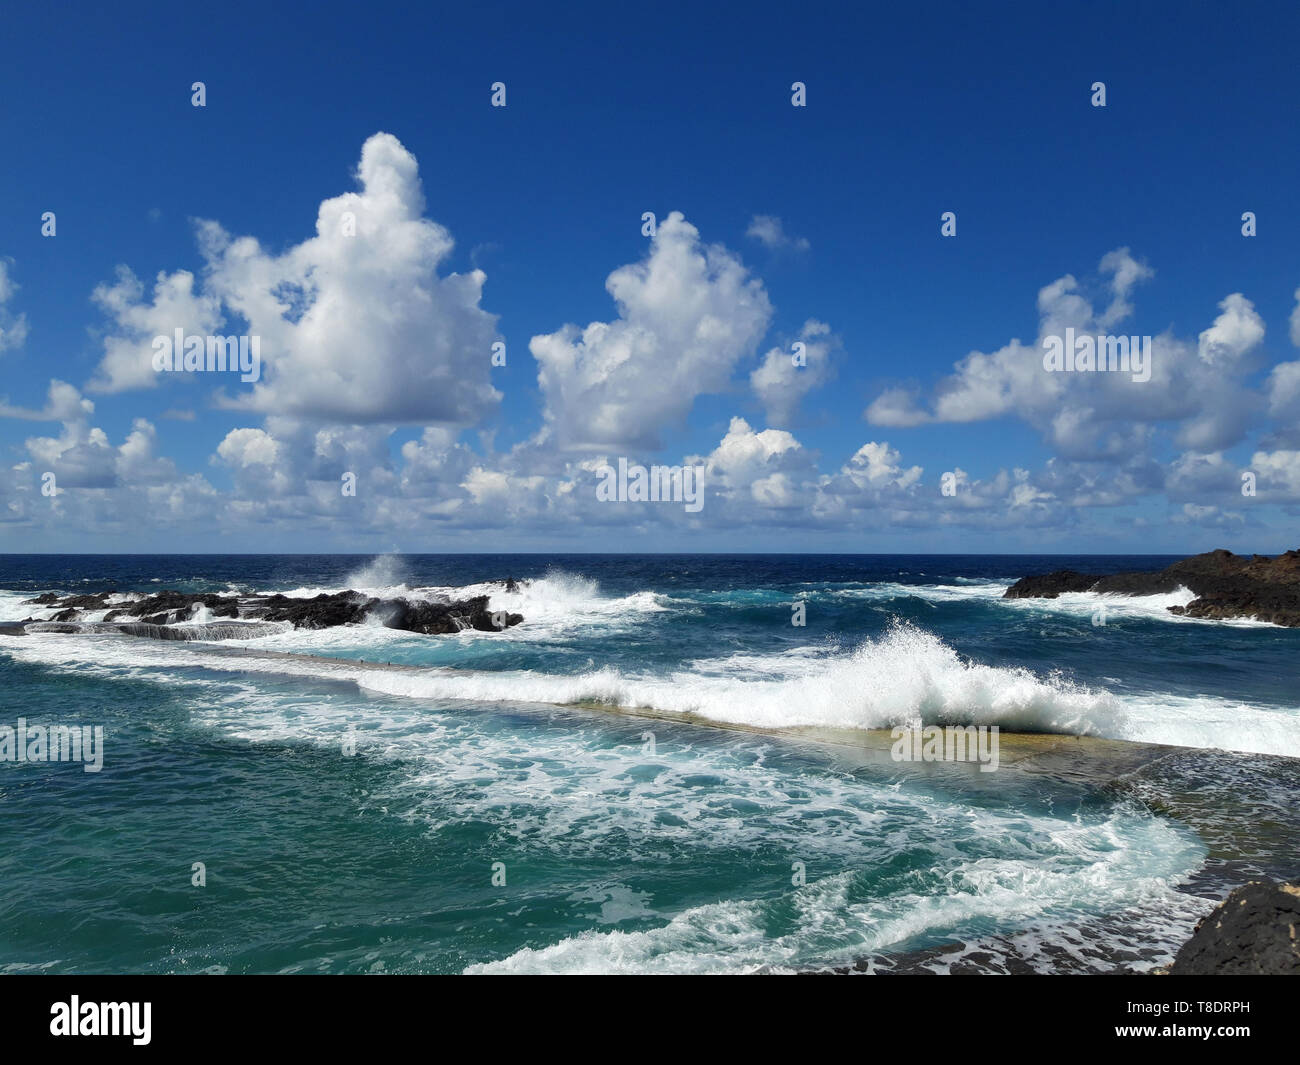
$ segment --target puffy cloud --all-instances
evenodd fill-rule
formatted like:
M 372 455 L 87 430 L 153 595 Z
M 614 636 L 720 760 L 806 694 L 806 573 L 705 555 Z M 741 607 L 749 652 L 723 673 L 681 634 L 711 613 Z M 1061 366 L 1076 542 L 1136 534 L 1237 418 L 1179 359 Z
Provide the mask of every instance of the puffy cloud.
M 809 250 L 810 244 L 806 238 L 795 238 L 786 234 L 782 221 L 779 217 L 771 215 L 754 215 L 746 231 L 746 236 L 758 241 L 771 250 L 790 250 L 805 252 Z
M 400 454 L 402 458 L 401 483 L 404 492 L 414 495 L 424 494 L 427 490 L 449 485 L 464 485 L 472 467 L 481 461 L 469 448 L 457 442 L 455 431 L 440 427 L 426 427 L 420 438 L 403 443 Z
M 157 274 L 151 296 L 146 298 L 143 284 L 128 267 L 118 266 L 115 283 L 96 286 L 91 298 L 113 321 L 116 330 L 103 338 L 104 355 L 92 379 L 86 386 L 91 391 L 110 393 L 157 386 L 160 375 L 153 369 L 154 339 L 160 336 L 172 337 L 178 327 L 187 335 L 207 336 L 214 333 L 223 320 L 218 299 L 196 292 L 195 276 L 187 270 Z
M 132 431 L 118 450 L 116 461 L 116 470 L 119 481 L 128 484 L 169 484 L 177 478 L 177 470 L 173 461 L 156 453 L 158 441 L 155 426 L 146 419 L 138 418 L 133 421 Z
M 1243 359 L 1263 338 L 1263 324 L 1249 300 L 1240 294 L 1232 294 L 1219 304 L 1220 314 L 1194 345 L 1166 333 L 1150 338 L 1149 380 L 1135 380 L 1132 372 L 1048 372 L 1043 363 L 1043 340 L 1074 330 L 1076 336 L 1110 336 L 1109 329 L 1132 313 L 1130 295 L 1137 283 L 1152 276 L 1152 270 L 1121 247 L 1101 258 L 1100 268 L 1109 302 L 1099 313 L 1072 275 L 1066 275 L 1040 289 L 1037 300 L 1039 323 L 1037 343 L 1029 347 L 1016 338 L 993 353 L 974 351 L 955 364 L 953 373 L 939 382 L 928 410 L 917 392 L 896 386 L 884 390 L 863 413 L 872 425 L 908 427 L 935 422 L 972 422 L 1013 415 L 1038 429 L 1060 457 L 1068 460 L 1120 462 L 1151 442 L 1156 423 L 1173 424 L 1178 444 L 1203 451 L 1226 447 L 1242 439 L 1261 407 L 1261 398 L 1242 385 Z
M 217 447 L 217 456 L 231 468 L 247 468 L 257 466 L 272 466 L 280 461 L 280 445 L 273 437 L 262 429 L 250 428 L 232 429 Z
M 749 481 L 772 460 L 787 453 L 800 450 L 801 446 L 795 437 L 787 431 L 769 429 L 756 433 L 743 418 L 733 417 L 730 422 L 728 432 L 708 459 L 709 470 Z
M 1277 427 L 1272 439 L 1283 444 L 1300 444 L 1300 361 L 1278 362 L 1271 370 L 1265 386 L 1269 414 L 1274 420 Z M 1294 292 L 1297 303 L 1290 316 L 1290 338 L 1293 345 L 1300 346 L 1300 287 Z
M 1211 499 L 1224 499 L 1235 496 L 1240 499 L 1240 469 L 1219 451 L 1209 452 L 1188 451 L 1178 456 L 1171 465 L 1164 488 L 1170 500 L 1186 500 L 1201 502 Z
M 1198 353 L 1203 362 L 1216 363 L 1235 362 L 1261 342 L 1265 333 L 1264 323 L 1254 308 L 1252 302 L 1239 293 L 1234 293 L 1219 303 L 1222 312 L 1210 327 L 1200 333 Z
M 490 382 L 492 344 L 497 337 L 494 317 L 479 307 L 485 276 L 482 271 L 439 276 L 439 268 L 454 247 L 448 231 L 426 217 L 417 161 L 394 136 L 379 132 L 365 141 L 357 174 L 359 190 L 324 201 L 318 209 L 316 235 L 274 256 L 253 237 L 233 237 L 213 220 L 199 224 L 199 242 L 207 264 L 201 293 L 187 271 L 159 275 L 151 301 L 144 301 L 141 284 L 123 267 L 115 284 L 96 288 L 95 299 L 115 320 L 120 331 L 107 339 L 95 387 L 107 391 L 156 385 L 150 344 L 154 336 L 184 328 L 188 334 L 210 335 L 223 320 L 222 307 L 247 323 L 247 334 L 261 338 L 262 379 L 249 390 L 233 375 L 208 382 L 238 389 L 222 405 L 309 420 L 401 424 L 472 424 L 494 411 L 501 397 Z
M 1300 502 L 1300 450 L 1284 449 L 1270 452 L 1257 450 L 1251 457 L 1250 468 L 1258 477 L 1257 490 L 1258 498 L 1271 502 Z
M 768 326 L 772 308 L 760 280 L 750 278 L 742 263 L 722 246 L 702 246 L 697 229 L 675 211 L 658 226 L 646 259 L 613 271 L 605 285 L 617 304 L 619 316 L 614 322 L 593 322 L 583 329 L 568 324 L 555 333 L 533 337 L 529 347 L 539 364 L 539 380 L 550 438 L 562 448 L 639 447 L 658 448 L 661 428 L 682 423 L 698 396 L 726 390 L 738 360 L 752 354 Z
M 11 260 L 0 258 L 0 352 L 21 347 L 25 341 L 28 333 L 27 321 L 24 314 L 12 315 L 6 308 L 18 286 L 12 282 L 8 272 Z
M 439 277 L 438 268 L 454 248 L 445 228 L 423 216 L 424 200 L 416 159 L 394 136 L 379 132 L 365 141 L 357 174 L 360 190 L 321 203 L 314 236 L 279 256 L 268 255 L 252 237 L 233 239 L 214 223 L 204 223 L 200 238 L 209 262 L 209 286 L 262 337 L 264 380 L 226 405 L 307 419 L 368 423 L 468 425 L 495 411 L 501 397 L 490 382 L 492 344 L 497 337 L 495 318 L 478 306 L 486 276 L 481 270 Z
M 26 447 L 34 462 L 41 472 L 54 472 L 58 488 L 109 488 L 117 483 L 115 453 L 104 430 L 70 422 L 59 437 L 33 437 L 26 440 Z
M 774 347 L 768 351 L 762 364 L 750 374 L 750 384 L 766 411 L 769 424 L 787 425 L 792 422 L 802 398 L 809 392 L 825 383 L 832 376 L 831 351 L 839 347 L 839 340 L 831 334 L 829 325 L 810 318 L 799 332 L 798 343 L 803 344 L 802 363 L 796 364 L 794 351 L 789 348 Z
M 254 502 L 258 509 L 266 511 L 266 505 L 282 497 L 300 493 L 303 487 L 302 482 L 282 459 L 282 443 L 265 430 L 254 428 L 239 428 L 230 431 L 220 443 L 211 461 L 215 465 L 222 465 L 230 470 L 237 494 Z
M 847 477 L 860 487 L 881 487 L 890 483 L 904 489 L 916 483 L 923 472 L 921 467 L 915 465 L 904 471 L 900 463 L 900 453 L 885 442 L 868 442 L 859 449 L 841 471 Z
M 1225 511 L 1214 505 L 1200 505 L 1192 503 L 1185 503 L 1180 511 L 1171 516 L 1171 521 L 1175 524 L 1195 525 L 1204 528 L 1231 531 L 1237 531 L 1245 526 L 1245 516 L 1239 512 Z
M 1092 335 L 1107 333 L 1133 314 L 1132 294 L 1153 272 L 1123 247 L 1101 258 L 1098 278 L 1061 277 L 1037 291 L 1038 345 L 1013 339 L 994 352 L 970 351 L 929 394 L 896 385 L 879 393 L 864 414 L 869 422 L 895 428 L 1016 416 L 1039 431 L 1054 455 L 1039 468 L 970 472 L 946 461 L 959 489 L 949 497 L 886 441 L 873 440 L 825 464 L 790 431 L 806 394 L 831 378 L 840 342 L 826 324 L 810 318 L 793 338 L 805 344 L 806 366 L 794 366 L 787 343 L 754 360 L 773 313 L 763 286 L 726 247 L 707 245 L 679 212 L 664 219 L 642 260 L 613 270 L 606 282 L 617 316 L 533 338 L 544 425 L 536 436 L 499 453 L 488 431 L 471 447 L 462 431 L 493 412 L 501 398 L 491 384 L 490 354 L 497 320 L 481 308 L 483 273 L 445 274 L 451 235 L 426 216 L 417 161 L 395 138 L 378 133 L 363 146 L 356 190 L 320 204 L 314 236 L 276 255 L 210 221 L 198 226 L 204 271 L 160 272 L 148 286 L 124 267 L 92 296 L 111 323 L 92 387 L 108 392 L 157 385 L 151 340 L 158 334 L 249 331 L 262 337 L 263 379 L 250 390 L 228 375 L 220 405 L 259 412 L 260 427 L 223 428 L 210 462 L 234 488 L 222 493 L 161 455 L 154 424 L 138 417 L 119 445 L 93 423 L 96 407 L 73 385 L 51 380 L 45 403 L 28 408 L 0 400 L 0 417 L 61 423 L 60 433 L 26 440 L 26 459 L 0 475 L 0 521 L 128 530 L 142 515 L 183 528 L 200 523 L 261 538 L 318 526 L 359 547 L 433 529 L 512 537 L 519 545 L 603 526 L 622 534 L 775 527 L 845 534 L 870 529 L 960 527 L 978 531 L 1074 528 L 1084 508 L 1119 507 L 1163 493 L 1171 507 L 1166 522 L 1230 529 L 1244 525 L 1240 466 L 1224 454 L 1244 439 L 1264 410 L 1279 424 L 1275 436 L 1254 441 L 1260 500 L 1291 507 L 1300 496 L 1300 361 L 1274 366 L 1262 394 L 1243 385 L 1266 330 L 1250 299 L 1233 292 L 1199 336 L 1155 336 L 1150 381 L 1116 373 L 1046 373 L 1040 340 L 1069 328 Z M 705 510 L 601 502 L 595 492 L 600 467 L 620 456 L 651 465 L 663 431 L 685 421 L 698 397 L 737 390 L 741 365 L 769 424 L 761 431 L 737 416 L 709 454 L 679 459 L 705 468 Z M 758 216 L 747 234 L 772 249 L 799 247 L 773 216 Z M 0 261 L 0 342 L 26 332 L 26 319 L 3 316 L 15 288 Z M 1152 459 L 1162 429 L 1182 452 L 1170 464 Z M 39 475 L 55 471 L 61 492 L 53 501 L 39 496 Z M 339 493 L 343 473 L 357 474 L 357 496 Z M 419 437 L 393 440 L 399 426 L 415 426 Z M 1300 344 L 1299 304 L 1291 317 L 1292 340 Z M 187 406 L 160 416 L 195 420 Z
M 59 420 L 63 424 L 59 437 L 31 437 L 26 440 L 25 447 L 38 473 L 53 472 L 59 492 L 65 493 L 68 488 L 104 489 L 166 483 L 178 477 L 175 463 L 157 455 L 156 429 L 147 419 L 136 418 L 126 440 L 115 449 L 104 430 L 88 423 L 95 407 L 73 387 L 63 382 L 51 381 L 45 411 L 23 413 L 19 416 L 42 420 Z
M 1270 373 L 1266 386 L 1270 415 L 1279 421 L 1288 423 L 1293 426 L 1300 422 L 1300 361 L 1291 361 L 1276 364 Z
M 704 466 L 705 508 L 711 519 L 723 524 L 745 522 L 753 514 L 771 510 L 780 511 L 803 507 L 811 503 L 815 490 L 816 456 L 804 448 L 792 434 L 784 430 L 768 429 L 756 432 L 742 417 L 732 417 L 727 433 L 708 456 L 687 456 L 684 465 Z
M 1110 275 L 1110 290 L 1113 300 L 1101 317 L 1100 323 L 1104 328 L 1113 325 L 1133 314 L 1133 307 L 1129 299 L 1132 290 L 1139 282 L 1147 280 L 1154 276 L 1154 272 L 1149 266 L 1133 258 L 1128 247 L 1123 247 L 1107 253 L 1100 262 L 1099 267 L 1102 273 Z
M 83 420 L 94 412 L 94 402 L 84 398 L 74 386 L 53 378 L 48 386 L 46 406 L 37 410 L 10 405 L 7 400 L 0 401 L 0 416 L 25 420 L 74 422 Z
M 933 416 L 919 406 L 919 395 L 914 391 L 895 387 L 885 389 L 868 407 L 862 416 L 871 424 L 887 428 L 908 428 L 925 424 L 933 420 Z

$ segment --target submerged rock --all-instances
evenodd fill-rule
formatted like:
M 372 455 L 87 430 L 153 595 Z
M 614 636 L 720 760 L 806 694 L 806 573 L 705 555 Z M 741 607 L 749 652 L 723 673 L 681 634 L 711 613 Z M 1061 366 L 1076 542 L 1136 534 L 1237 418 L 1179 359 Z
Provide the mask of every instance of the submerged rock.
M 1088 592 L 1136 595 L 1169 594 L 1184 586 L 1196 596 L 1187 606 L 1169 606 L 1170 612 L 1181 616 L 1212 619 L 1255 619 L 1289 627 L 1300 627 L 1300 550 L 1292 550 L 1276 558 L 1256 555 L 1248 558 L 1220 549 L 1185 559 L 1157 572 L 1123 573 L 1098 577 L 1067 570 L 1021 578 L 1005 591 L 1004 598 L 1056 598 L 1064 592 Z
M 283 632 L 291 626 L 280 623 L 246 622 L 230 622 L 189 625 L 158 625 L 142 622 L 115 623 L 103 622 L 50 622 L 29 622 L 24 625 L 25 631 L 31 633 L 51 632 L 83 635 L 116 634 L 175 641 L 201 641 L 235 639 L 251 639 Z
M 1192 935 L 1179 951 L 1168 971 L 1170 975 L 1268 975 L 1281 974 L 1300 975 L 1300 883 L 1270 883 L 1255 881 L 1234 889 L 1217 908 L 1199 922 Z

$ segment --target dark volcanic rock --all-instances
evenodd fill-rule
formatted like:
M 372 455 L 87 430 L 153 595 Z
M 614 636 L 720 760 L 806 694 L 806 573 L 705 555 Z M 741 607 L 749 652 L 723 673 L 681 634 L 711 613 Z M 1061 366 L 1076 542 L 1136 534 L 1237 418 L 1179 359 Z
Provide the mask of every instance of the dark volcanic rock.
M 50 592 L 30 602 L 62 608 L 47 621 L 37 622 L 45 632 L 118 633 L 164 639 L 187 640 L 210 638 L 231 638 L 251 630 L 213 621 L 202 627 L 191 624 L 173 628 L 179 622 L 194 622 L 197 607 L 205 608 L 211 618 L 232 618 L 245 622 L 289 623 L 296 627 L 316 629 L 363 622 L 373 615 L 386 626 L 424 634 L 447 634 L 469 629 L 494 632 L 522 622 L 522 615 L 491 610 L 488 595 L 459 600 L 432 601 L 404 599 L 383 600 L 353 591 L 321 594 L 307 600 L 281 595 L 242 597 L 165 591 L 107 611 L 102 622 L 82 621 L 82 609 L 105 609 L 107 594 L 61 598 Z M 518 589 L 512 578 L 503 583 L 507 591 Z
M 97 609 L 105 606 L 105 601 L 110 593 L 105 592 L 83 595 L 71 595 L 63 598 L 52 592 L 43 594 L 35 598 L 23 601 L 24 605 L 59 605 L 69 608 L 82 608 Z
M 159 594 L 132 603 L 123 608 L 123 612 L 132 617 L 169 616 L 174 620 L 187 620 L 193 613 L 195 605 L 201 605 L 215 612 L 229 604 L 233 611 L 223 616 L 237 616 L 237 603 L 235 599 L 214 594 L 194 594 L 163 590 Z
M 1100 593 L 1109 593 L 1144 596 L 1171 593 L 1186 585 L 1186 581 L 1165 571 L 1157 573 L 1120 573 L 1100 578 L 1091 590 Z
M 98 594 L 71 596 L 63 600 L 61 605 L 65 607 L 88 609 L 101 609 L 105 606 L 109 593 L 103 592 Z
M 1219 907 L 1200 921 L 1189 940 L 1182 946 L 1169 970 L 1170 975 L 1262 975 L 1281 974 L 1300 975 L 1300 883 L 1267 883 L 1256 881 L 1234 889 Z
M 399 599 L 390 604 L 391 612 L 383 621 L 386 627 L 427 634 L 450 634 L 469 628 L 481 631 L 497 631 L 523 621 L 521 615 L 502 612 L 493 612 L 488 609 L 489 600 L 488 596 L 476 596 L 469 599 L 450 603 L 437 603 Z
M 338 593 L 322 593 L 310 599 L 293 598 L 278 594 L 255 602 L 246 612 L 246 616 L 269 621 L 286 621 L 303 628 L 322 628 L 359 622 L 364 619 L 370 608 L 381 601 L 352 591 Z
M 1100 578 L 1094 575 L 1087 575 L 1071 570 L 1060 570 L 1045 575 L 1024 577 L 1013 584 L 1004 594 L 1004 598 L 1057 598 L 1061 594 L 1067 592 L 1082 592 L 1090 590 Z
M 1185 559 L 1157 572 L 1122 573 L 1095 579 L 1069 570 L 1020 579 L 1003 594 L 1008 598 L 1055 598 L 1063 592 L 1088 591 L 1134 595 L 1168 594 L 1184 586 L 1197 597 L 1186 606 L 1170 606 L 1171 613 L 1190 617 L 1216 619 L 1253 618 L 1285 626 L 1300 627 L 1300 550 L 1292 550 L 1276 558 L 1255 555 L 1249 558 L 1220 549 Z

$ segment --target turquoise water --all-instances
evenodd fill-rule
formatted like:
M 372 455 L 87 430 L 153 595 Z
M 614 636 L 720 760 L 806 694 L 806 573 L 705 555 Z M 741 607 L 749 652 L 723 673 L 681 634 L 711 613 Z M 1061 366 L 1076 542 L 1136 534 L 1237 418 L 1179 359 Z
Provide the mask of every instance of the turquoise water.
M 966 722 L 1286 756 L 1300 754 L 1294 663 L 1300 633 L 1268 627 L 1178 621 L 1157 602 L 1114 603 L 1101 627 L 1087 598 L 1034 604 L 997 598 L 1015 576 L 1065 565 L 1107 571 L 1116 561 L 943 558 L 236 557 L 105 559 L 2 559 L 0 620 L 43 615 L 21 601 L 42 591 L 277 590 L 303 595 L 345 587 L 424 594 L 470 587 L 526 618 L 510 631 L 425 638 L 375 627 L 288 633 L 242 644 L 252 652 L 106 636 L 0 637 L 1 721 L 102 724 L 106 738 L 102 773 L 67 764 L 0 764 L 0 971 L 172 972 L 783 971 L 826 967 L 905 968 L 942 951 L 1000 970 L 1097 971 L 1162 964 L 1238 869 L 1217 857 L 1191 826 L 1113 790 L 1026 773 L 917 772 L 805 739 L 745 731 L 752 727 L 814 726 L 849 731 L 908 723 Z M 591 702 L 691 713 L 734 728 L 613 714 Z M 1230 769 L 1290 789 L 1272 767 L 1292 762 L 1231 755 Z M 1210 768 L 1200 759 L 1173 786 L 1214 786 Z M 525 581 L 517 594 L 473 585 L 506 576 Z M 794 601 L 806 603 L 807 626 L 791 625 Z M 194 862 L 205 863 L 206 885 L 192 884 Z

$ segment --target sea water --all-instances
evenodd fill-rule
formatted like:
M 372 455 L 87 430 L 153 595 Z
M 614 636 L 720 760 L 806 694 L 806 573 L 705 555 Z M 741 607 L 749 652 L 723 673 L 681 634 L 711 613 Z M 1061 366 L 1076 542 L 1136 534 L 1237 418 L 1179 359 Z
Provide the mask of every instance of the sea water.
M 8 556 L 0 559 L 0 621 L 50 617 L 56 610 L 22 603 L 41 592 L 114 592 L 115 603 L 162 590 L 307 596 L 350 588 L 388 597 L 483 595 L 526 620 L 505 632 L 423 636 L 367 625 L 205 642 L 43 632 L 0 638 L 0 721 L 104 728 L 102 771 L 59 762 L 0 763 L 0 971 L 315 972 L 1121 971 L 1162 966 L 1217 898 L 1250 875 L 1295 875 L 1300 753 L 1299 630 L 1178 618 L 1166 609 L 1192 596 L 1001 599 L 1018 576 L 1067 567 L 1093 572 L 1162 568 L 1174 558 L 938 556 Z M 898 725 L 975 725 L 1177 747 L 1136 773 L 943 772 L 858 755 L 853 738 Z

